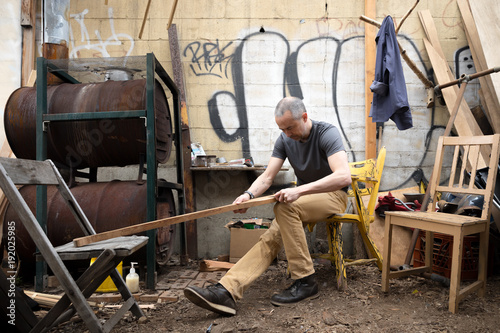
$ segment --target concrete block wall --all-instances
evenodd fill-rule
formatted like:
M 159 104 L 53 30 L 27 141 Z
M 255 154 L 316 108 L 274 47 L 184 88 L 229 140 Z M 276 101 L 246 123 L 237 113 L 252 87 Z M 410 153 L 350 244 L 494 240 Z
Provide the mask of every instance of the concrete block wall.
M 293 95 L 302 97 L 312 119 L 328 121 L 339 127 L 344 135 L 344 140 L 351 162 L 365 159 L 364 24 L 358 17 L 364 13 L 364 1 L 357 0 L 348 2 L 336 0 L 315 1 L 221 0 L 179 1 L 173 22 L 177 26 L 186 93 L 191 140 L 202 144 L 206 152 L 229 160 L 251 155 L 257 164 L 266 164 L 279 131 L 274 122 L 273 109 L 282 96 Z M 152 1 L 142 38 L 138 38 L 147 2 L 131 0 L 93 0 L 72 0 L 70 11 L 70 58 L 104 57 L 125 57 L 153 52 L 166 70 L 173 77 L 168 38 L 167 25 L 173 1 Z M 426 109 L 427 96 L 423 85 L 403 61 L 403 66 L 414 127 L 400 132 L 391 120 L 384 124 L 380 142 L 388 149 L 381 191 L 416 185 L 411 176 L 419 167 L 430 178 L 437 138 L 442 133 L 448 119 L 448 110 L 439 104 L 433 109 Z M 398 39 L 419 68 L 432 80 L 432 71 L 423 43 L 424 34 L 417 12 L 428 9 L 432 15 L 450 68 L 459 68 L 459 73 L 474 73 L 456 1 L 422 0 L 402 27 Z M 196 174 L 197 210 L 230 203 L 258 176 L 258 172 Z M 200 257 L 214 257 L 229 250 L 228 233 L 222 228 L 234 214 L 228 214 L 198 220 Z M 389 14 L 397 24 L 415 0 L 377 0 L 377 15 L 373 18 L 380 22 Z M 132 167 L 99 171 L 99 180 L 135 178 L 137 174 Z M 277 177 L 274 189 L 288 186 L 294 179 L 292 171 L 284 171 Z M 271 206 L 249 211 L 245 217 L 273 218 Z M 160 177 L 171 177 L 175 162 L 173 153 L 171 160 L 160 168 Z M 465 96 L 470 103 L 478 102 L 477 89 L 469 89 Z

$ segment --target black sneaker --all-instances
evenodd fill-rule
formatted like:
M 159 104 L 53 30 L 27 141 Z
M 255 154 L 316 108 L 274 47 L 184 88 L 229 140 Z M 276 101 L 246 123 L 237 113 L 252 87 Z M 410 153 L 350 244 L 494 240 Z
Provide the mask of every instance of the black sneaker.
M 294 283 L 280 294 L 276 294 L 271 297 L 271 303 L 276 306 L 284 306 L 293 304 L 307 299 L 311 299 L 315 298 L 319 296 L 318 291 L 318 285 L 315 278 L 314 274 L 306 277 L 295 281 Z
M 206 288 L 201 288 L 194 286 L 189 286 L 183 290 L 186 298 L 198 306 L 225 316 L 231 316 L 236 314 L 236 305 L 230 293 L 219 283 L 209 286 Z

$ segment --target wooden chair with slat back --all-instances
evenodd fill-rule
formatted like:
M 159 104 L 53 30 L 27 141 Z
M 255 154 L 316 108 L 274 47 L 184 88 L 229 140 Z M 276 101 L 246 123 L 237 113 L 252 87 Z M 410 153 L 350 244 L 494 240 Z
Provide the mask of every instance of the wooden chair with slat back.
M 128 310 L 137 317 L 145 316 L 116 268 L 123 259 L 145 245 L 149 238 L 145 236 L 138 236 L 120 237 L 77 248 L 71 243 L 54 248 L 49 239 L 21 195 L 16 185 L 52 185 L 56 186 L 75 218 L 86 235 L 96 234 L 94 230 L 81 208 L 76 201 L 57 169 L 51 161 L 37 161 L 20 159 L 0 158 L 0 186 L 5 195 L 19 216 L 20 220 L 30 235 L 41 255 L 51 269 L 64 290 L 65 294 L 45 316 L 37 322 L 32 322 L 22 329 L 30 329 L 30 332 L 44 332 L 61 322 L 70 318 L 76 312 L 81 318 L 91 333 L 109 332 Z M 124 303 L 118 311 L 104 323 L 98 319 L 86 299 L 97 289 L 109 275 L 124 299 Z M 88 260 L 97 257 L 94 263 L 75 281 L 68 271 L 64 261 L 69 260 Z
M 500 134 L 485 136 L 461 137 L 440 137 L 437 150 L 432 176 L 429 182 L 429 192 L 432 204 L 427 207 L 422 207 L 420 212 L 386 212 L 384 246 L 384 259 L 382 277 L 382 291 L 389 292 L 389 279 L 432 271 L 434 237 L 435 232 L 453 236 L 450 282 L 449 309 L 453 314 L 457 311 L 459 302 L 467 295 L 478 291 L 480 296 L 484 296 L 486 286 L 488 245 L 491 209 L 499 159 L 499 152 Z M 426 231 L 425 266 L 394 272 L 390 271 L 391 260 L 392 230 L 394 225 L 420 229 Z M 479 217 L 458 215 L 436 212 L 436 204 L 439 195 L 445 193 L 452 193 L 458 195 L 478 195 L 484 197 L 484 203 Z M 464 237 L 473 234 L 479 234 L 478 277 L 476 281 L 461 289 L 461 271 L 464 241 Z M 485 188 L 476 188 L 475 183 L 476 176 L 482 167 L 487 167 L 489 171 Z M 448 161 L 451 156 L 451 167 L 445 169 L 443 162 Z
M 325 220 L 326 224 L 329 249 L 329 254 L 312 255 L 315 257 L 319 257 L 330 260 L 336 269 L 337 287 L 342 290 L 346 288 L 346 266 L 357 264 L 365 264 L 374 261 L 381 270 L 382 268 L 382 257 L 374 242 L 370 237 L 369 232 L 370 225 L 374 220 L 375 207 L 377 202 L 380 182 L 385 161 L 386 151 L 384 146 L 380 150 L 376 159 L 369 159 L 362 161 L 349 163 L 352 180 L 351 188 L 347 193 L 355 209 L 354 213 L 334 214 Z M 350 261 L 344 258 L 342 248 L 343 245 L 341 233 L 341 223 L 354 223 L 358 228 L 364 243 L 366 247 L 369 251 L 372 259 L 365 259 Z M 311 232 L 315 224 L 308 224 L 309 229 Z M 369 200 L 366 205 L 363 198 L 369 196 Z

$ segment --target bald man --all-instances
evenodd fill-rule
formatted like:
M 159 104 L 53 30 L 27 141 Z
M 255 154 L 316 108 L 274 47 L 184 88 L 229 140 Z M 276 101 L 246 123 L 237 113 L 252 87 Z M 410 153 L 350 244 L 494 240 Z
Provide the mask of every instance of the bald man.
M 297 186 L 281 190 L 275 194 L 277 202 L 274 207 L 275 218 L 270 227 L 260 238 L 258 242 L 235 264 L 217 284 L 204 288 L 190 286 L 184 289 L 185 296 L 196 305 L 217 313 L 228 316 L 237 314 L 235 301 L 242 298 L 245 291 L 269 266 L 284 245 L 291 276 L 295 282 L 282 292 L 271 297 L 271 303 L 276 306 L 289 305 L 318 296 L 318 285 L 315 278 L 313 262 L 309 252 L 303 223 L 322 221 L 335 213 L 344 213 L 347 203 L 347 188 L 352 181 L 347 156 L 340 133 L 336 127 L 327 123 L 310 119 L 301 99 L 294 97 L 286 97 L 279 102 L 275 110 L 275 122 L 282 132 L 275 143 L 271 158 L 266 169 L 243 194 L 235 199 L 236 204 L 250 200 L 263 194 L 272 184 L 274 179 L 287 158 L 297 178 Z M 234 212 L 244 213 L 247 209 L 241 209 Z

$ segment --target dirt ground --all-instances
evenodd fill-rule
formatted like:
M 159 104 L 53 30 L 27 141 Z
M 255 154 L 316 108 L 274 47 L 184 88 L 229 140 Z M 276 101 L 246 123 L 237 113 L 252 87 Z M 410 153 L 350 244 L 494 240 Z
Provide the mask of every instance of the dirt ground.
M 315 263 L 320 287 L 320 297 L 313 300 L 303 302 L 290 307 L 275 307 L 269 302 L 270 296 L 286 287 L 292 281 L 286 278 L 286 261 L 277 261 L 266 271 L 246 293 L 244 298 L 237 303 L 237 315 L 233 317 L 225 317 L 197 307 L 181 296 L 177 302 L 154 304 L 154 309 L 145 310 L 147 319 L 137 320 L 128 316 L 120 321 L 111 332 L 212 332 L 403 332 L 500 332 L 500 276 L 491 276 L 488 280 L 486 297 L 482 298 L 472 295 L 461 301 L 457 315 L 448 312 L 448 289 L 437 282 L 418 277 L 414 277 L 392 280 L 390 293 L 384 294 L 381 290 L 381 273 L 375 265 L 361 266 L 351 266 L 347 268 L 348 286 L 345 291 L 339 291 L 336 286 L 333 267 L 327 262 L 323 261 Z M 74 333 L 87 332 L 83 323 L 74 317 L 72 321 L 61 324 L 50 332 L 70 332 Z M 198 269 L 198 263 L 194 262 L 187 267 L 176 265 L 161 268 L 162 275 L 174 270 Z M 101 310 L 97 313 L 100 318 L 108 318 L 110 313 Z

